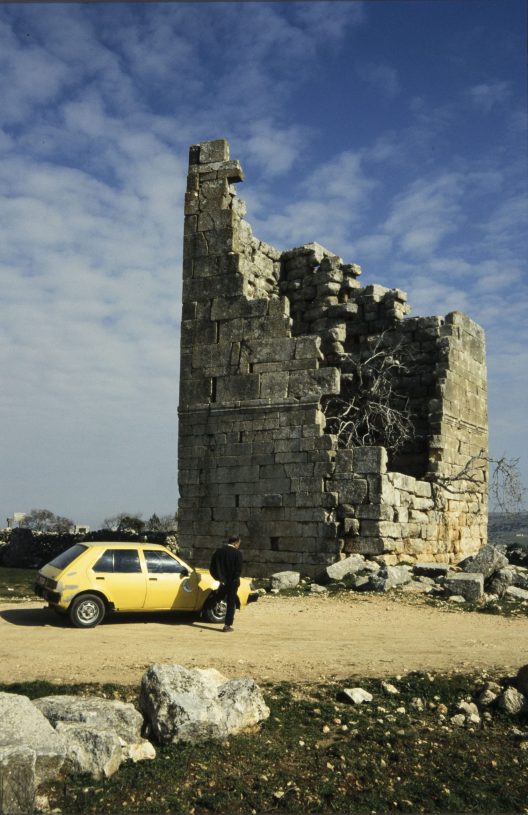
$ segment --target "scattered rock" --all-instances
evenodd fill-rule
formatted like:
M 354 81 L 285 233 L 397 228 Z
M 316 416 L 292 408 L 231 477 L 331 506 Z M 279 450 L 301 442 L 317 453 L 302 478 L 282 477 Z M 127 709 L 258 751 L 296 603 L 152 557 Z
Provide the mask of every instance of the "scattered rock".
M 371 702 L 373 699 L 373 695 L 362 688 L 357 687 L 355 688 L 344 688 L 339 692 L 338 697 L 340 700 L 350 702 L 357 705 L 366 702 Z
M 34 705 L 39 709 L 66 742 L 68 761 L 73 771 L 90 773 L 94 778 L 108 777 L 114 773 L 123 761 L 134 756 L 136 762 L 141 755 L 147 758 L 155 758 L 155 751 L 150 743 L 141 738 L 141 732 L 143 725 L 143 716 L 129 703 L 97 697 L 82 697 L 67 695 L 56 695 L 41 698 L 34 701 Z
M 35 768 L 36 762 L 36 751 L 26 746 L 0 746 L 0 812 L 9 815 L 27 815 L 34 812 L 34 807 L 36 784 Z
M 464 715 L 467 723 L 479 725 L 481 721 L 479 711 L 477 706 L 475 703 L 464 701 L 459 703 L 457 710 L 459 714 L 460 713 Z
M 413 697 L 411 700 L 410 705 L 416 710 L 420 712 L 424 711 L 424 704 L 423 700 L 419 697 Z
M 310 590 L 309 588 L 310 593 L 319 594 L 328 594 L 328 589 L 324 586 L 320 585 L 316 583 L 314 583 L 310 585 Z
M 487 682 L 484 686 L 479 695 L 477 701 L 482 706 L 488 706 L 495 702 L 501 692 L 501 686 L 496 683 L 492 682 Z
M 450 721 L 453 725 L 461 727 L 465 726 L 466 722 L 466 717 L 464 713 L 460 713 L 455 715 L 450 718 Z
M 484 590 L 484 581 L 483 574 L 479 573 L 450 573 L 446 576 L 444 584 L 445 592 L 449 595 L 461 596 L 466 600 L 471 601 L 475 601 L 482 597 Z
M 508 587 L 505 592 L 505 596 L 512 597 L 516 599 L 524 601 L 524 600 L 528 600 L 528 590 L 520 588 L 514 585 Z
M 499 598 L 503 596 L 506 590 L 513 583 L 513 570 L 510 568 L 502 568 L 493 574 L 489 582 L 488 588 L 491 593 L 496 594 Z
M 519 691 L 515 688 L 510 686 L 500 695 L 498 703 L 500 707 L 508 713 L 515 715 L 521 713 L 528 712 L 528 699 Z
M 402 565 L 400 566 L 382 566 L 379 571 L 370 577 L 370 588 L 376 591 L 386 591 L 397 586 L 404 585 L 412 580 L 412 574 L 409 566 Z
M 398 688 L 394 685 L 388 682 L 384 681 L 382 681 L 382 687 L 385 692 L 390 695 L 398 695 L 400 692 Z
M 464 572 L 473 574 L 480 573 L 486 578 L 503 568 L 507 567 L 509 564 L 507 557 L 498 549 L 491 544 L 487 544 L 475 555 L 467 558 L 458 564 Z
M 448 601 L 452 603 L 459 603 L 461 604 L 466 602 L 466 598 L 461 595 L 452 595 L 448 597 Z
M 359 554 L 353 554 L 342 560 L 336 562 L 326 567 L 316 578 L 316 583 L 325 584 L 330 582 L 342 580 L 345 576 L 362 571 L 365 567 L 365 558 Z
M 447 564 L 431 563 L 416 563 L 413 568 L 414 574 L 419 577 L 426 577 L 435 580 L 441 577 L 445 577 L 449 571 L 449 567 Z
M 53 778 L 58 773 L 64 762 L 66 751 L 64 740 L 59 736 L 46 718 L 26 696 L 0 692 L 0 748 L 28 748 L 35 753 L 35 777 L 37 785 L 46 780 Z
M 250 728 L 269 716 L 270 712 L 264 701 L 261 691 L 254 681 L 248 678 L 242 678 L 230 680 L 214 669 L 188 669 L 178 665 L 158 665 L 151 665 L 142 677 L 140 699 L 140 705 L 157 739 L 162 743 L 190 742 L 195 743 L 210 740 L 224 740 L 229 736 Z
M 293 571 L 283 571 L 273 574 L 271 577 L 271 585 L 272 589 L 284 590 L 287 589 L 294 588 L 300 584 L 300 573 Z

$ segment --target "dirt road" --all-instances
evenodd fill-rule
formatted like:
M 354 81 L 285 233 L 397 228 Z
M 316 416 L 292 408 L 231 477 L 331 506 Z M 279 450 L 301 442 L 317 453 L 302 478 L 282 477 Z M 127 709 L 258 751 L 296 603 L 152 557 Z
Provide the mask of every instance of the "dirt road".
M 40 603 L 0 604 L 0 682 L 41 679 L 57 682 L 95 681 L 137 684 L 147 666 L 155 662 L 176 663 L 191 667 L 215 667 L 228 676 L 248 675 L 257 680 L 315 681 L 326 678 L 398 675 L 413 670 L 447 671 L 452 670 L 493 669 L 513 673 L 527 661 L 528 621 L 431 607 L 414 598 L 349 594 L 338 597 L 283 598 L 266 596 L 236 615 L 236 632 L 225 634 L 217 627 L 185 616 L 128 614 L 112 616 L 96 629 L 75 630 Z

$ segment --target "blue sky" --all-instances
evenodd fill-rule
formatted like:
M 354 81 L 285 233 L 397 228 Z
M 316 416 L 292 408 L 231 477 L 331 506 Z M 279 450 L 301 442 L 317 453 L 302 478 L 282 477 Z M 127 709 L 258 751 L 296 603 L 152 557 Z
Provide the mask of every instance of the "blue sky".
M 241 159 L 248 180 L 238 188 L 255 233 L 282 250 L 314 239 L 363 269 L 362 281 L 407 289 L 415 316 L 463 310 L 487 329 L 492 455 L 519 456 L 528 483 L 527 402 L 527 206 L 525 4 L 519 0 L 461 0 L 347 2 L 0 5 L 0 273 L 4 306 L 0 325 L 1 385 L 0 518 L 39 506 L 97 527 L 104 517 L 123 511 L 164 514 L 175 510 L 177 499 L 176 461 L 183 189 L 189 143 L 227 137 L 233 158 Z

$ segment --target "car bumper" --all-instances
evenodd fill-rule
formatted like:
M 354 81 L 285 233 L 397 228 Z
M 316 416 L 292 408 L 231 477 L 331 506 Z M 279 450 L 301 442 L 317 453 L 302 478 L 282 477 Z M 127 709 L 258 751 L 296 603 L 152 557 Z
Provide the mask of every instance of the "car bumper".
M 59 592 L 53 591 L 42 586 L 38 584 L 34 584 L 34 590 L 35 594 L 45 600 L 51 603 L 57 604 L 60 602 L 61 596 Z

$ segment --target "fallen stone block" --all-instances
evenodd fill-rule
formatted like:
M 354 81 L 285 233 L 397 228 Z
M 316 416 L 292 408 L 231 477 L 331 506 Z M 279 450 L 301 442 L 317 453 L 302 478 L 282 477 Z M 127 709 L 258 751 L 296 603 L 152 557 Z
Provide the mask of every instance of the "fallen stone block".
M 142 755 L 146 758 L 155 758 L 155 751 L 151 744 L 140 736 L 143 725 L 143 716 L 132 704 L 100 697 L 80 697 L 72 695 L 54 695 L 34 700 L 33 704 L 39 709 L 65 741 L 68 763 L 74 772 L 85 772 L 96 778 L 108 777 L 116 772 L 122 762 L 130 758 Z
M 34 807 L 36 784 L 35 770 L 36 760 L 36 754 L 33 749 L 23 746 L 0 746 L 0 812 L 9 815 L 31 815 L 34 811 Z
M 345 576 L 357 573 L 365 568 L 365 558 L 359 554 L 352 554 L 346 558 L 336 562 L 326 567 L 316 578 L 316 582 L 324 585 L 329 582 L 342 580 Z
M 448 573 L 445 579 L 444 585 L 444 589 L 447 594 L 461 596 L 466 600 L 471 601 L 475 601 L 482 597 L 484 590 L 484 578 L 482 574 L 478 573 Z
M 398 586 L 408 583 L 412 580 L 412 573 L 410 567 L 402 565 L 400 566 L 397 565 L 393 566 L 382 566 L 379 571 L 370 577 L 370 586 L 372 590 L 379 591 L 387 591 Z
M 499 598 L 503 596 L 509 586 L 512 585 L 513 579 L 513 570 L 510 568 L 502 568 L 493 574 L 489 580 L 488 588 L 489 592 L 498 596 Z
M 516 586 L 509 586 L 505 591 L 505 595 L 509 597 L 523 601 L 528 600 L 528 590 L 523 589 Z
M 468 557 L 458 564 L 465 573 L 481 573 L 486 579 L 494 573 L 508 566 L 508 560 L 506 556 L 495 547 L 489 544 L 481 549 L 476 555 Z
M 63 739 L 59 736 L 46 718 L 26 696 L 0 692 L 0 748 L 24 747 L 33 750 L 36 756 L 35 769 L 36 782 L 37 786 L 44 781 L 52 779 L 56 776 L 63 765 L 66 753 L 66 746 Z
M 427 563 L 416 563 L 413 568 L 413 571 L 416 576 L 428 577 L 436 580 L 437 579 L 446 576 L 449 571 L 449 567 L 447 564 L 431 563 Z
M 140 705 L 152 731 L 159 742 L 166 743 L 190 742 L 195 743 L 211 740 L 224 740 L 229 736 L 247 730 L 268 717 L 270 713 L 259 687 L 249 677 L 230 680 L 214 669 L 188 669 L 179 665 L 158 664 L 150 667 L 141 678 Z
M 294 588 L 299 585 L 300 579 L 300 573 L 293 571 L 284 571 L 273 574 L 271 577 L 271 588 L 280 590 Z
M 513 687 L 509 687 L 500 695 L 498 703 L 500 708 L 512 715 L 528 712 L 528 700 L 523 693 Z

